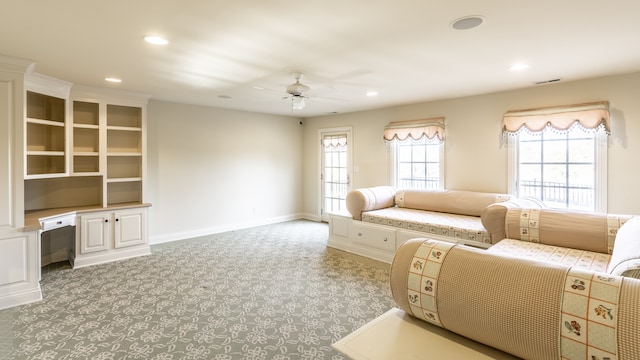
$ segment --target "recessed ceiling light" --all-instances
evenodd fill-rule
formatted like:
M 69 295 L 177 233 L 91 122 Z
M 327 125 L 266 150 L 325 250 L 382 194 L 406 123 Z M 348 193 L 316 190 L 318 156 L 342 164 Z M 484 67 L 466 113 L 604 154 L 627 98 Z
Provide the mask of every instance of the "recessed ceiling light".
M 265 90 L 265 88 L 260 86 L 255 86 L 252 88 L 259 90 Z
M 530 65 L 521 63 L 519 64 L 515 64 L 509 67 L 509 70 L 512 71 L 521 71 L 526 69 L 530 67 L 528 66 Z
M 467 16 L 455 20 L 449 25 L 456 30 L 468 30 L 476 27 L 480 25 L 484 22 L 484 18 L 481 16 Z
M 378 92 L 376 91 L 368 91 L 367 93 L 366 91 L 366 96 L 373 97 L 377 96 L 378 94 Z
M 113 77 L 109 77 L 105 78 L 105 81 L 115 83 L 121 83 L 122 81 L 121 79 Z
M 159 36 L 154 35 L 144 36 L 144 40 L 148 43 L 156 45 L 166 45 L 168 44 L 168 40 Z

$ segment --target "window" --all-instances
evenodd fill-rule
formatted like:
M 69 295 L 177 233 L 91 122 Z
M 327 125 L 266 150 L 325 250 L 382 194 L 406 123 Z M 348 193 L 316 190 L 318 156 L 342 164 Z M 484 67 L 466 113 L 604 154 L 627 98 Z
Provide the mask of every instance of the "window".
M 540 110 L 528 110 L 519 116 L 519 128 L 515 131 L 507 130 L 513 126 L 503 119 L 503 129 L 509 136 L 509 177 L 510 193 L 520 197 L 533 197 L 543 201 L 548 207 L 606 212 L 606 158 L 608 123 L 608 103 L 605 116 L 601 118 L 600 108 L 595 109 L 596 114 L 589 112 L 593 108 L 576 110 L 575 106 L 569 107 L 570 111 L 553 111 L 542 115 L 544 121 L 540 122 Z M 527 116 L 539 121 L 533 130 L 529 127 L 534 121 L 527 122 Z M 603 119 L 590 122 L 584 121 L 592 115 L 591 119 Z M 515 112 L 504 114 L 506 119 Z M 571 117 L 566 114 L 572 112 Z
M 541 200 L 548 206 L 556 208 L 563 208 L 594 211 L 604 211 L 599 204 L 598 197 L 604 196 L 606 188 L 599 187 L 598 174 L 601 168 L 606 169 L 606 156 L 601 156 L 602 149 L 606 151 L 606 137 L 599 133 L 585 131 L 579 127 L 573 127 L 569 130 L 560 134 L 552 129 L 548 129 L 538 134 L 532 134 L 525 132 L 518 135 L 515 142 L 517 157 L 514 181 L 515 185 L 515 195 L 519 197 L 534 197 Z M 599 144 L 604 140 L 605 146 Z
M 424 137 L 417 141 L 407 141 L 394 143 L 393 159 L 394 165 L 394 186 L 404 189 L 424 189 L 441 188 L 442 183 L 441 168 L 441 153 L 442 143 L 431 141 Z
M 433 119 L 392 122 L 385 129 L 384 139 L 390 144 L 391 150 L 392 185 L 402 189 L 425 189 L 442 188 L 444 183 L 443 170 L 444 118 Z

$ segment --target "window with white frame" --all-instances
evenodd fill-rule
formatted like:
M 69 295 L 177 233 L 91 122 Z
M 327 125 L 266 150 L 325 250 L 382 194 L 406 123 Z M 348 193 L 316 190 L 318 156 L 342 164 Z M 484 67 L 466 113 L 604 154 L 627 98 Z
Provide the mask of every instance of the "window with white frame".
M 386 127 L 384 139 L 389 143 L 391 150 L 392 185 L 402 189 L 423 189 L 442 188 L 444 183 L 443 171 L 444 125 L 444 118 L 435 119 L 393 122 Z
M 596 103 L 563 107 L 507 112 L 503 122 L 503 132 L 509 139 L 509 177 L 510 193 L 520 197 L 533 197 L 543 201 L 548 207 L 606 212 L 606 163 L 607 135 L 609 131 L 608 103 Z

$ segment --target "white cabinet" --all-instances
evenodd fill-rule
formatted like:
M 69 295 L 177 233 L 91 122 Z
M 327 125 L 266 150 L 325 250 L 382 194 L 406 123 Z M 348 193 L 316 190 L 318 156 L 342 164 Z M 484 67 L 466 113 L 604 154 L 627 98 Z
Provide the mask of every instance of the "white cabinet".
M 79 224 L 76 230 L 76 248 L 75 255 L 72 260 L 73 267 L 76 268 L 138 256 L 150 254 L 146 226 L 147 207 L 137 207 L 110 211 L 89 212 L 81 214 Z
M 352 220 L 350 216 L 345 216 L 332 214 L 331 216 L 330 214 L 329 229 L 330 234 L 328 239 L 340 242 L 347 242 L 349 237 L 349 225 Z
M 23 202 L 25 162 L 23 151 L 26 142 L 24 130 L 25 106 L 25 74 L 32 69 L 33 64 L 28 61 L 0 55 L 0 145 L 0 205 L 0 309 L 24 304 L 40 300 L 42 296 L 39 281 L 40 272 L 38 232 L 24 230 L 24 206 Z
M 80 253 L 85 254 L 109 249 L 110 227 L 109 221 L 112 213 L 101 213 L 91 213 L 80 217 L 80 235 L 79 239 L 80 247 Z
M 388 263 L 392 262 L 396 247 L 396 228 L 355 221 L 349 216 L 329 214 L 329 237 L 327 245 L 330 247 L 357 254 Z
M 331 214 L 329 217 L 329 237 L 327 246 L 367 257 L 388 263 L 392 262 L 396 249 L 410 239 L 417 238 L 425 238 L 463 244 L 480 248 L 487 248 L 491 244 L 485 244 L 469 240 L 463 240 L 430 233 L 419 232 L 391 226 L 370 223 L 354 220 L 350 217 L 341 215 Z
M 392 228 L 386 228 L 376 225 L 359 222 L 352 222 L 350 237 L 356 243 L 367 246 L 386 251 L 395 252 L 396 248 L 395 243 L 395 234 L 396 230 Z
M 145 212 L 137 209 L 136 210 L 122 211 L 114 214 L 114 247 L 119 248 L 143 244 L 146 242 L 145 229 L 144 230 L 145 218 Z
M 37 301 L 42 299 L 39 281 L 40 274 L 39 261 L 39 245 L 37 232 L 16 232 L 12 233 L 0 233 L 0 264 L 2 264 L 0 271 L 0 309 L 11 307 Z

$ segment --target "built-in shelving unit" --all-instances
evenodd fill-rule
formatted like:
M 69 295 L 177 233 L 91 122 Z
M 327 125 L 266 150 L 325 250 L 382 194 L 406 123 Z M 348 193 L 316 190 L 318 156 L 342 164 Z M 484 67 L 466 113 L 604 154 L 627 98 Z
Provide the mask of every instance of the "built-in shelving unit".
M 0 136 L 7 146 L 0 147 L 0 188 L 0 264 L 11 270 L 0 275 L 0 309 L 42 300 L 39 282 L 41 265 L 53 261 L 53 254 L 42 252 L 43 246 L 55 239 L 49 232 L 75 225 L 75 240 L 71 245 L 70 231 L 64 233 L 66 251 L 54 253 L 57 262 L 67 258 L 76 268 L 150 254 L 147 232 L 147 209 L 150 204 L 144 203 L 146 104 L 149 96 L 79 86 L 33 72 L 34 63 L 0 55 L 0 130 Z
M 145 156 L 145 122 L 147 97 L 134 94 L 123 94 L 64 83 L 56 84 L 54 79 L 37 76 L 31 81 L 33 90 L 28 90 L 26 98 L 25 141 L 25 211 L 78 206 L 108 207 L 113 206 L 143 204 Z M 58 91 L 64 87 L 65 91 Z
M 31 216 L 40 213 L 51 226 L 42 225 L 42 217 L 38 216 L 42 230 L 52 230 L 59 226 L 75 225 L 75 241 L 66 254 L 73 267 L 80 267 L 137 256 L 149 254 L 146 217 L 148 204 L 144 203 L 145 153 L 146 96 L 80 86 L 69 86 L 65 94 L 55 97 L 56 82 L 50 78 L 38 85 L 44 77 L 36 76 L 32 82 L 34 87 L 27 95 L 27 115 L 25 120 L 26 158 L 29 164 L 24 183 L 24 209 Z
M 65 175 L 67 171 L 66 150 L 66 103 L 65 99 L 35 92 L 27 91 L 26 122 L 26 168 L 25 178 L 33 178 Z
M 147 97 L 134 94 L 125 94 L 110 92 L 104 92 L 91 88 L 79 87 L 72 90 L 74 137 L 73 158 L 74 174 L 94 174 L 102 176 L 103 181 L 100 188 L 103 206 L 106 207 L 127 204 L 140 204 L 144 202 L 143 189 L 145 166 L 145 141 L 146 107 Z
M 99 175 L 101 170 L 100 167 L 100 135 L 99 112 L 99 107 L 97 103 L 93 103 L 78 101 L 73 101 L 73 142 L 72 153 L 73 157 L 72 168 L 73 175 Z
M 137 107 L 114 105 L 108 104 L 107 109 L 107 205 L 142 201 L 142 183 L 143 155 L 142 150 L 143 130 L 142 107 Z

